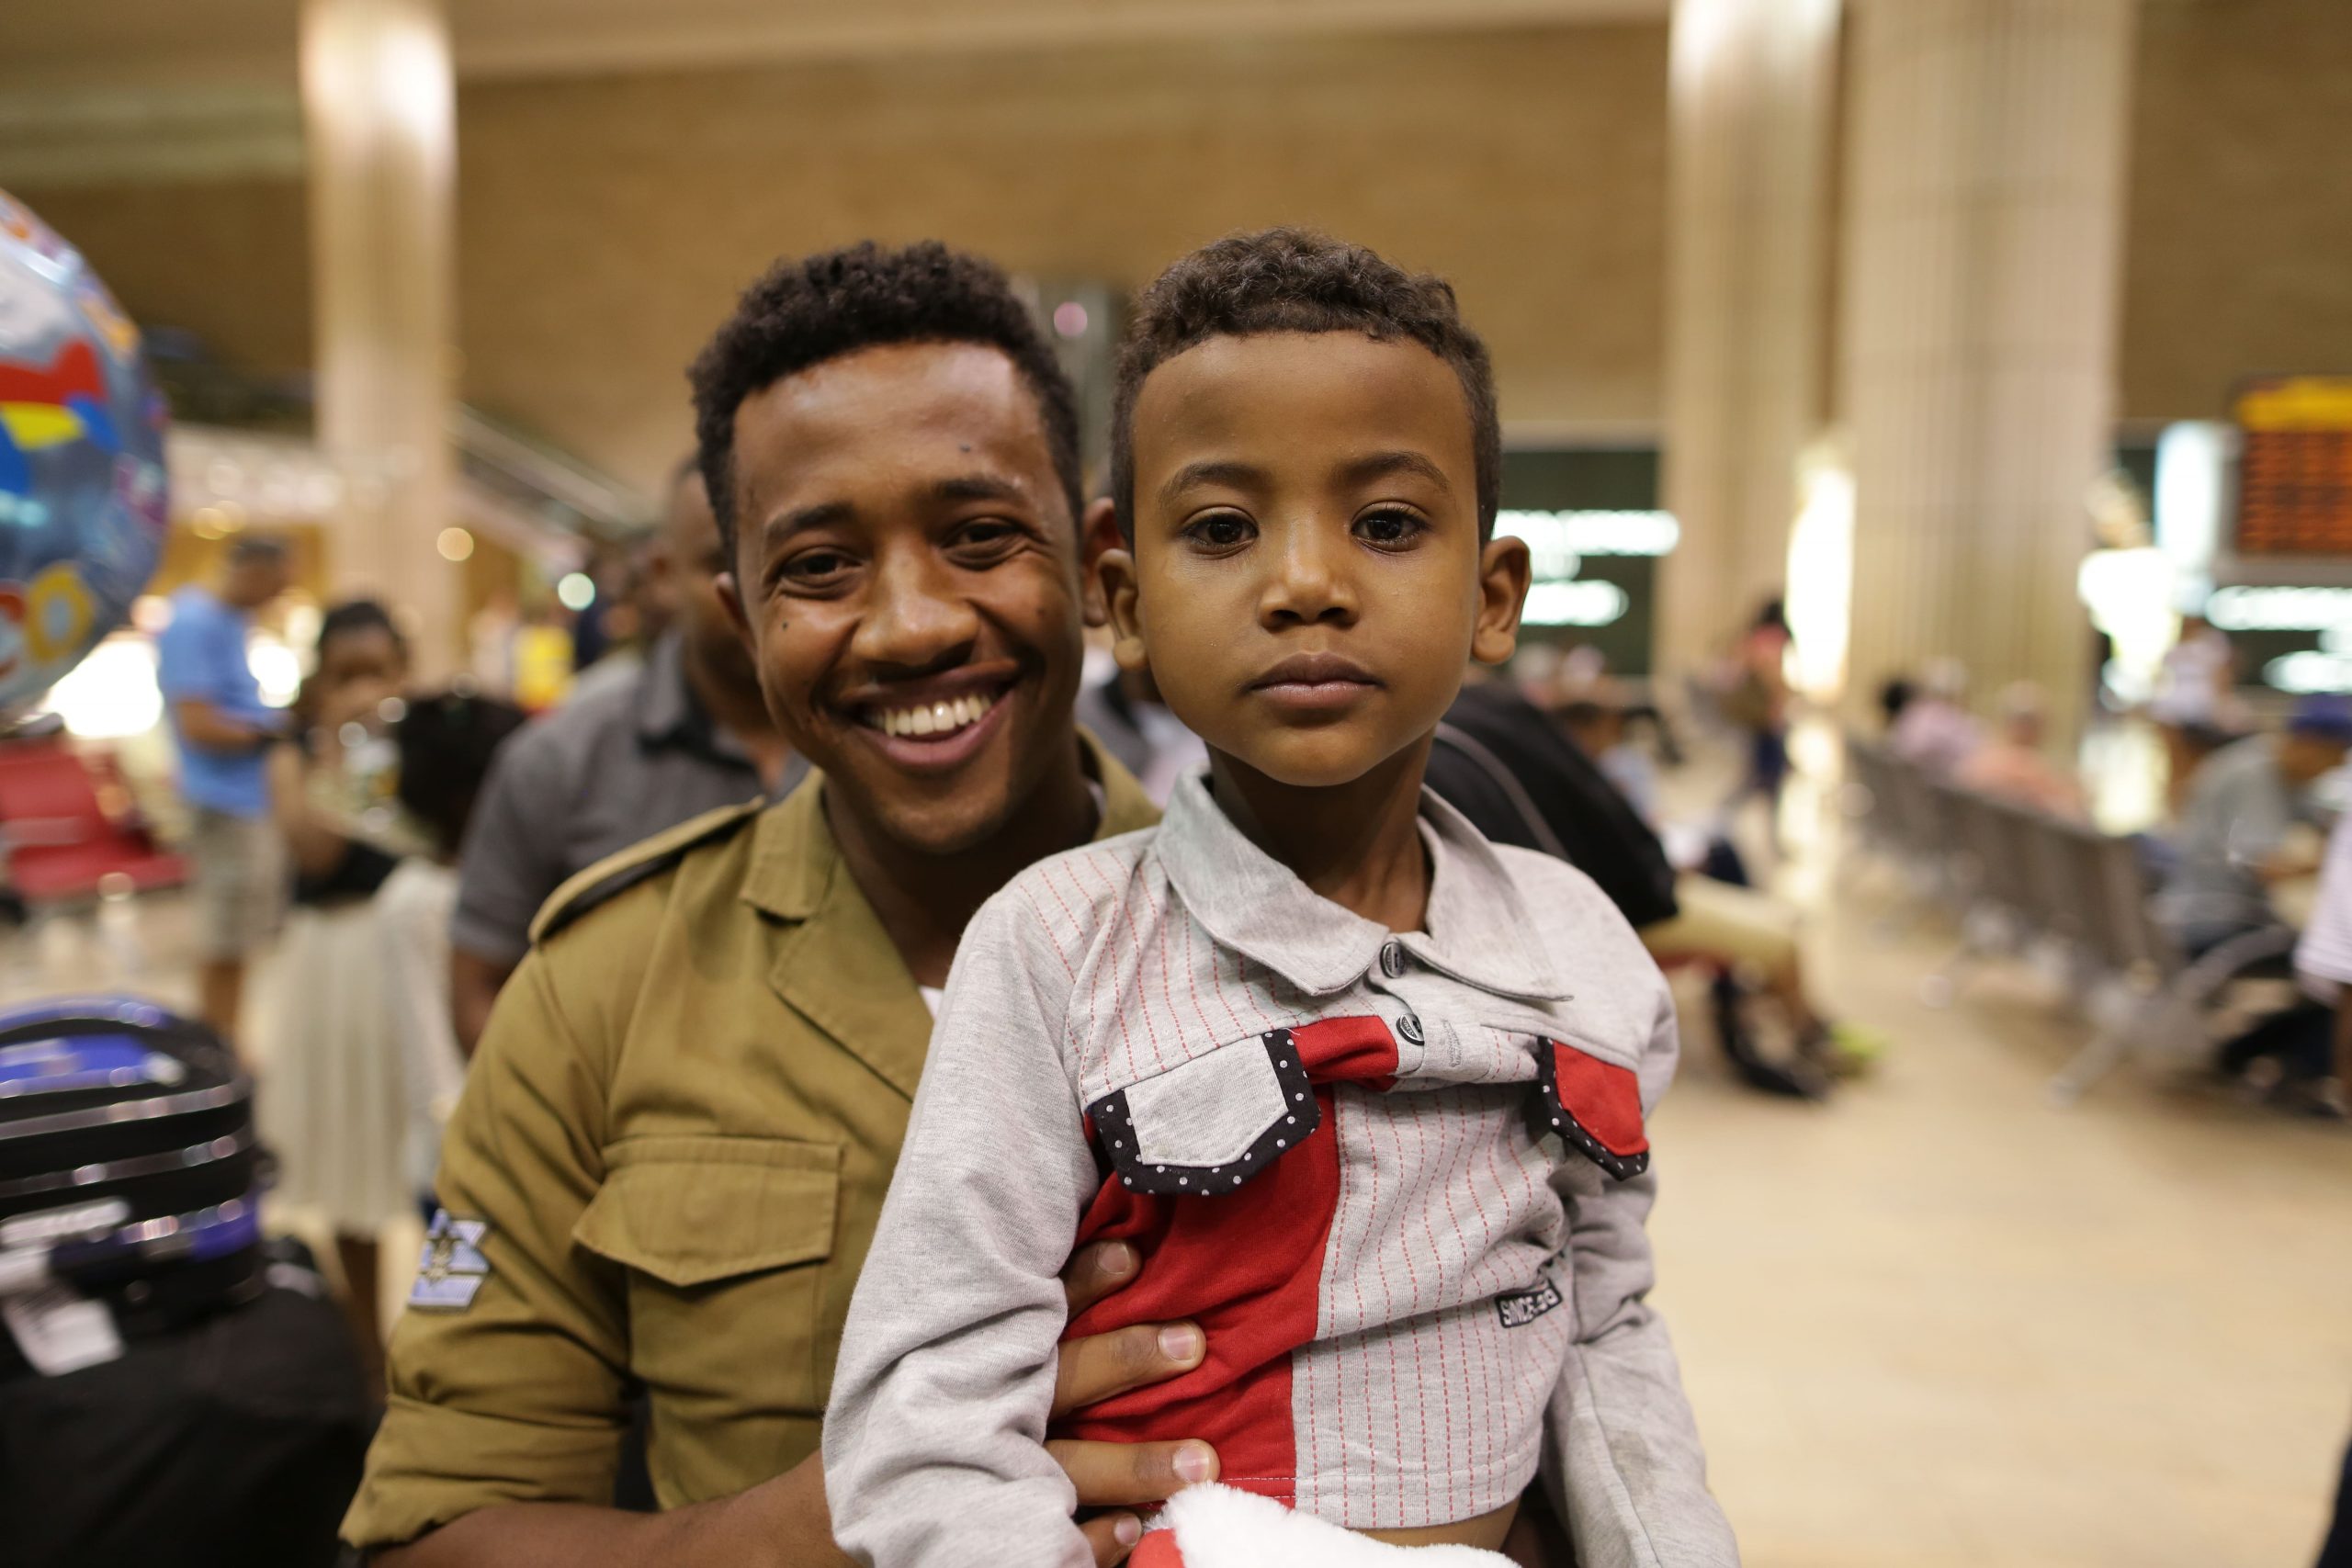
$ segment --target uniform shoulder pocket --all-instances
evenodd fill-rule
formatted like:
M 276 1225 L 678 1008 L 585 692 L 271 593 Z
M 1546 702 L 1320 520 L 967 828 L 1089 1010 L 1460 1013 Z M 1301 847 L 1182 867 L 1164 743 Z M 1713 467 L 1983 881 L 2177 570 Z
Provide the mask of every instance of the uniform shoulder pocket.
M 1214 1195 L 1237 1190 L 1315 1131 L 1320 1116 L 1306 1068 L 1288 1030 L 1276 1030 L 1218 1046 L 1163 1072 L 1098 1099 L 1087 1107 L 1098 1139 L 1125 1189 L 1162 1195 Z
M 1638 1077 L 1634 1070 L 1571 1044 L 1546 1038 L 1537 1040 L 1538 1078 L 1529 1104 L 1529 1123 L 1538 1137 L 1551 1132 L 1619 1181 L 1642 1174 L 1649 1163 L 1649 1145 L 1645 1128 Z
M 593 1252 L 673 1286 L 687 1287 L 827 1258 L 832 1247 L 839 1195 L 841 1151 L 836 1145 L 780 1139 L 713 1135 L 659 1135 L 626 1139 L 606 1148 L 607 1177 L 575 1226 L 571 1239 Z

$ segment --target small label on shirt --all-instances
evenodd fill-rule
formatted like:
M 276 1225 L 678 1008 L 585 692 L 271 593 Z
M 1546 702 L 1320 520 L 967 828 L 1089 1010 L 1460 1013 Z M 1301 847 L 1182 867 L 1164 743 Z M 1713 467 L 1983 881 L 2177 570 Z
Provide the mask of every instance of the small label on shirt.
M 1561 1305 L 1563 1298 L 1557 1287 L 1545 1279 L 1532 1289 L 1497 1297 L 1495 1303 L 1502 1325 L 1507 1329 L 1524 1326 Z
M 446 1211 L 437 1211 L 424 1243 L 417 1276 L 408 1301 L 409 1306 L 431 1310 L 458 1311 L 469 1307 L 491 1268 L 479 1247 L 487 1231 L 486 1222 L 476 1219 L 453 1219 Z
M 0 1300 L 0 1314 L 28 1363 L 42 1376 L 58 1376 L 112 1360 L 123 1355 L 123 1342 L 107 1305 L 83 1297 L 71 1284 L 53 1280 L 35 1289 Z

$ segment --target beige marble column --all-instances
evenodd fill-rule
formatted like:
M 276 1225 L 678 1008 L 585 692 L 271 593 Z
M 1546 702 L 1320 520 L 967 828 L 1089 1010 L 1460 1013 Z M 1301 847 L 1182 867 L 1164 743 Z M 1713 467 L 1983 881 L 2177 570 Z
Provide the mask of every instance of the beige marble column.
M 2054 736 L 2074 736 L 2086 709 L 2092 671 L 2091 626 L 2075 594 L 2078 564 L 2092 544 L 2087 488 L 2110 464 L 2114 359 L 2135 0 L 1856 0 L 1849 61 L 1854 92 L 1847 145 L 1841 401 L 1853 435 L 1856 513 L 1849 697 L 1858 710 L 1882 678 L 1946 654 L 1965 662 L 1980 698 L 2016 678 L 2034 678 L 2048 689 Z
M 1657 637 L 1661 670 L 1688 672 L 1712 655 L 1784 580 L 1791 522 L 1797 513 L 1797 457 L 1825 417 L 1827 225 L 1838 0 L 1676 0 L 1671 36 L 1668 342 L 1663 502 L 1682 523 L 1682 542 L 1665 566 Z
M 454 516 L 449 424 L 452 355 L 454 95 L 447 21 L 438 0 L 304 0 L 301 12 L 301 78 L 310 184 L 318 442 L 345 476 L 345 500 L 333 534 L 329 576 L 337 593 L 368 592 L 385 598 L 411 628 L 420 676 L 429 679 L 453 669 L 458 658 L 458 570 L 435 550 L 436 536 Z

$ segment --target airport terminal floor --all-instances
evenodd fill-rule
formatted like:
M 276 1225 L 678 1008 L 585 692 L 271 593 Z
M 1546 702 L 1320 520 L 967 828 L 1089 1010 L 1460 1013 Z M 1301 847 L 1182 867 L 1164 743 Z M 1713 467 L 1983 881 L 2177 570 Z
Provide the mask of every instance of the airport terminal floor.
M 2050 1103 L 2047 1083 L 2089 1032 L 2059 990 L 2027 964 L 1992 964 L 1940 1009 L 1922 1001 L 1923 986 L 1955 946 L 1951 925 L 1883 863 L 1840 865 L 1833 794 L 1792 789 L 1781 888 L 1807 907 L 1809 979 L 1835 1012 L 1887 1037 L 1884 1057 L 1823 1105 L 1755 1095 L 1735 1082 L 1713 1046 L 1702 990 L 1684 982 L 1685 1065 L 1655 1129 L 1663 1186 L 1654 1222 L 1662 1287 L 1718 1493 L 1751 1567 L 2134 1568 L 2300 1562 L 2314 1550 L 2352 1418 L 2342 1374 L 2352 1355 L 2352 1142 L 2343 1125 L 2289 1117 L 2223 1089 L 2163 1082 L 2126 1066 L 2066 1110 Z M 182 1003 L 193 995 L 188 909 L 169 895 L 42 929 L 0 963 L 0 1003 L 70 987 L 130 986 Z M 1702 764 L 1679 776 L 1674 793 L 1690 804 L 1711 798 L 1723 775 Z M 385 1268 L 386 1311 L 406 1293 L 405 1262 Z M 387 1258 L 414 1257 L 414 1227 L 403 1227 Z

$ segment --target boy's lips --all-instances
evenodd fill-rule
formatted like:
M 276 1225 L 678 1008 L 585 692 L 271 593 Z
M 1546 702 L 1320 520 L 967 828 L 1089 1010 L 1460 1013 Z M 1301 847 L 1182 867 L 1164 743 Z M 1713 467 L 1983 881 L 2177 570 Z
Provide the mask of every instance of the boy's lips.
M 1341 655 L 1328 653 L 1300 653 L 1279 661 L 1250 683 L 1250 692 L 1285 708 L 1300 711 L 1326 711 L 1348 706 L 1385 683 L 1364 666 Z

